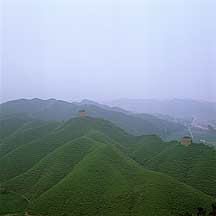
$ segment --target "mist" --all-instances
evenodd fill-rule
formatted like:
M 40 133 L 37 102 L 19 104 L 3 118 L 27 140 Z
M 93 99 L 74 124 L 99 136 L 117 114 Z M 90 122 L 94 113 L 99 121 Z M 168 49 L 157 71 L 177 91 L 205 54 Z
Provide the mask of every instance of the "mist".
M 216 101 L 216 64 L 215 60 L 216 54 L 216 16 L 215 12 L 216 2 L 212 0 L 203 1 L 199 0 L 143 0 L 120 0 L 104 1 L 94 0 L 90 1 L 84 0 L 77 1 L 63 0 L 56 1 L 52 0 L 1 0 L 2 6 L 0 36 L 1 41 L 0 48 L 2 54 L 1 63 L 1 102 L 19 98 L 54 98 L 73 101 L 85 98 L 100 101 L 111 100 L 121 98 L 153 98 L 157 99 L 178 98 L 189 98 L 200 100 Z

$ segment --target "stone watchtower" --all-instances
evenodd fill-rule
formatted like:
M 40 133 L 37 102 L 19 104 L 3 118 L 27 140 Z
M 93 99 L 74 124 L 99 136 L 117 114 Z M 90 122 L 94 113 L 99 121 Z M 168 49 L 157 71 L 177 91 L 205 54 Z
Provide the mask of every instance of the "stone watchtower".
M 182 145 L 188 146 L 192 144 L 192 138 L 189 136 L 185 136 L 180 140 L 182 141 L 180 141 Z
M 80 110 L 79 113 L 80 118 L 82 118 L 86 116 L 86 111 L 84 110 Z

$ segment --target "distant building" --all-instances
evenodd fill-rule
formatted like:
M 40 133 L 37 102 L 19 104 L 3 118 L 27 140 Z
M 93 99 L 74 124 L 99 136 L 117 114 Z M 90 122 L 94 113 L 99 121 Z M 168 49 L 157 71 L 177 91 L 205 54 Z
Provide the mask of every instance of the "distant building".
M 192 138 L 189 136 L 185 136 L 180 140 L 182 141 L 180 141 L 182 145 L 188 146 L 192 144 Z
M 86 116 L 86 111 L 84 110 L 80 110 L 79 112 L 79 116 L 82 118 Z

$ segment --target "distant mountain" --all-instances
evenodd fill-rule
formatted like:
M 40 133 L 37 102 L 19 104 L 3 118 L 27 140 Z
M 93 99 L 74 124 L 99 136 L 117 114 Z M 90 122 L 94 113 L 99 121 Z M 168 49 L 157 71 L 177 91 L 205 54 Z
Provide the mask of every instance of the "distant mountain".
M 133 112 L 140 113 L 163 114 L 171 116 L 177 118 L 194 118 L 192 117 L 208 120 L 215 120 L 216 118 L 216 103 L 211 102 L 199 101 L 192 100 L 186 99 L 161 100 L 160 100 L 146 99 L 121 99 L 113 101 L 105 103 L 111 106 L 117 106 L 130 111 Z
M 4 118 L 13 115 L 23 115 L 31 118 L 45 120 L 64 121 L 69 119 L 73 117 L 78 117 L 78 110 L 86 110 L 87 115 L 92 117 L 101 118 L 108 120 L 125 130 L 129 133 L 134 135 L 151 134 L 156 134 L 165 137 L 175 132 L 184 130 L 184 126 L 180 124 L 173 122 L 162 120 L 153 116 L 145 114 L 139 115 L 135 115 L 132 113 L 116 107 L 111 107 L 104 105 L 99 104 L 93 101 L 85 100 L 79 103 L 71 103 L 63 101 L 52 99 L 47 100 L 35 99 L 30 100 L 22 99 L 8 102 L 0 105 L 0 118 Z
M 76 104 L 81 105 L 94 105 L 101 108 L 112 111 L 121 112 L 127 114 L 132 114 L 132 112 L 127 111 L 124 109 L 118 107 L 114 107 L 98 103 L 97 102 L 86 99 L 85 99 L 80 102 Z
M 132 136 L 108 121 L 89 117 L 71 119 L 65 122 L 58 123 L 54 122 L 41 122 L 31 120 L 28 125 L 17 127 L 12 134 L 8 134 L 1 140 L 0 145 L 4 152 L 0 156 L 0 214 L 19 213 L 37 215 L 57 216 L 61 215 L 70 216 L 87 215 L 91 216 L 100 215 L 108 216 L 113 215 L 123 216 L 128 215 L 140 216 L 145 215 L 171 216 L 186 210 L 194 212 L 199 205 L 207 209 L 214 200 L 212 196 L 164 174 L 145 169 L 143 164 L 151 161 L 172 149 L 181 145 L 176 142 L 165 143 L 156 135 L 140 136 Z M 210 155 L 215 154 L 214 149 L 209 149 L 206 158 L 208 166 L 200 166 L 201 171 L 216 164 Z M 204 181 L 200 181 L 203 187 L 211 187 L 212 183 L 204 180 L 208 176 L 202 176 Z M 186 163 L 187 168 L 197 168 L 195 163 Z M 171 152 L 174 163 L 176 153 Z M 186 159 L 191 160 L 190 154 Z M 202 152 L 197 151 L 199 156 Z

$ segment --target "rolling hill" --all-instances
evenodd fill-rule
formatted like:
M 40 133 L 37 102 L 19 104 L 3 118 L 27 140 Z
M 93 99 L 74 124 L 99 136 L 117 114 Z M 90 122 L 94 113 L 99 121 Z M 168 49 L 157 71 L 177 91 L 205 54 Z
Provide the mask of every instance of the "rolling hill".
M 0 141 L 0 158 L 8 153 L 12 150 L 14 150 L 18 147 L 41 137 L 45 136 L 60 124 L 57 122 L 48 122 L 39 120 L 25 119 L 24 123 L 20 127 L 15 129 L 12 134 L 9 135 Z M 11 118 L 7 120 L 12 124 L 13 124 L 17 122 L 17 118 Z M 6 128 L 5 124 L 3 129 L 8 130 L 7 127 L 11 128 L 8 124 Z
M 7 142 L 4 148 L 6 153 L 0 157 L 0 181 L 5 181 L 20 174 L 28 169 L 42 159 L 46 154 L 65 143 L 84 135 L 91 130 L 98 130 L 105 133 L 109 136 L 113 138 L 118 141 L 126 140 L 126 141 L 130 140 L 130 136 L 121 129 L 115 126 L 109 122 L 104 120 L 94 119 L 94 121 L 89 117 L 82 121 L 78 118 L 72 119 L 64 123 L 59 126 L 53 131 L 47 131 L 46 137 L 40 136 L 29 142 L 29 139 L 26 143 L 24 142 L 20 145 L 9 151 L 7 147 Z M 17 144 L 16 139 L 13 139 L 9 147 Z M 4 145 L 5 145 L 3 140 L 2 149 Z M 56 123 L 51 123 L 55 125 L 56 127 Z
M 128 144 L 126 150 L 127 154 L 136 161 L 141 164 L 146 168 L 155 171 L 159 172 L 164 173 L 177 179 L 180 181 L 192 186 L 212 196 L 216 197 L 216 168 L 214 164 L 216 163 L 216 150 L 212 147 L 202 144 L 198 144 L 194 143 L 188 147 L 182 145 L 178 142 L 175 141 L 171 142 L 164 142 L 156 136 L 144 136 L 139 138 L 135 144 Z
M 87 100 L 85 100 L 79 103 L 71 103 L 63 101 L 52 99 L 47 100 L 35 99 L 30 100 L 22 99 L 20 100 L 10 101 L 0 105 L 0 118 L 11 115 L 25 115 L 31 118 L 50 121 L 50 120 L 57 121 L 66 121 L 70 119 L 78 116 L 78 110 L 86 110 L 88 116 L 98 118 L 102 118 L 111 122 L 115 124 L 129 133 L 135 135 L 152 134 L 156 134 L 160 136 L 165 137 L 175 132 L 184 130 L 184 126 L 180 124 L 160 119 L 156 117 L 149 115 L 145 114 L 139 115 L 135 115 L 122 109 L 115 107 L 111 107 L 103 105 Z
M 172 148 L 167 149 L 154 157 L 147 161 L 144 166 L 149 169 L 165 173 L 176 178 L 177 179 L 202 191 L 212 196 L 216 197 L 216 166 L 213 164 L 216 164 L 216 151 L 212 148 L 202 144 L 194 144 L 188 147 L 180 145 L 173 146 Z
M 150 162 L 181 145 L 176 142 L 165 143 L 158 137 L 154 135 L 142 136 L 132 136 L 108 121 L 89 117 L 83 118 L 74 118 L 61 123 L 32 120 L 25 126 L 21 125 L 13 134 L 2 139 L 1 143 L 4 147 L 4 152 L 0 158 L 0 183 L 5 192 L 0 194 L 0 200 L 4 200 L 4 207 L 0 213 L 10 213 L 26 211 L 34 215 L 115 215 L 136 215 L 161 216 L 176 215 L 179 211 L 189 210 L 194 211 L 197 206 L 209 207 L 214 198 L 209 191 L 202 188 L 194 187 L 190 182 L 184 183 L 184 179 L 179 179 L 165 170 L 164 173 L 151 171 Z M 210 167 L 214 165 L 214 160 L 208 159 L 215 152 L 210 150 L 205 152 L 206 164 Z M 211 188 L 213 183 L 204 180 L 206 176 L 201 176 L 204 181 L 200 181 L 203 186 Z M 21 203 L 18 209 L 9 203 Z M 200 166 L 201 171 L 205 170 L 208 166 Z M 199 175 L 194 172 L 194 182 Z M 173 151 L 173 157 L 180 153 Z M 166 156 L 162 158 L 166 161 Z
M 59 215 L 60 212 L 64 212 L 65 215 L 168 215 L 182 211 L 184 208 L 192 208 L 188 206 L 186 207 L 186 203 L 191 204 L 191 199 L 193 199 L 193 207 L 201 204 L 207 206 L 211 198 L 198 191 L 178 182 L 173 179 L 163 175 L 145 170 L 137 164 L 125 157 L 116 149 L 109 145 L 101 144 L 91 152 L 61 181 L 34 201 L 29 208 L 30 213 L 38 213 L 52 215 Z M 185 197 L 185 203 L 178 202 L 180 197 Z

